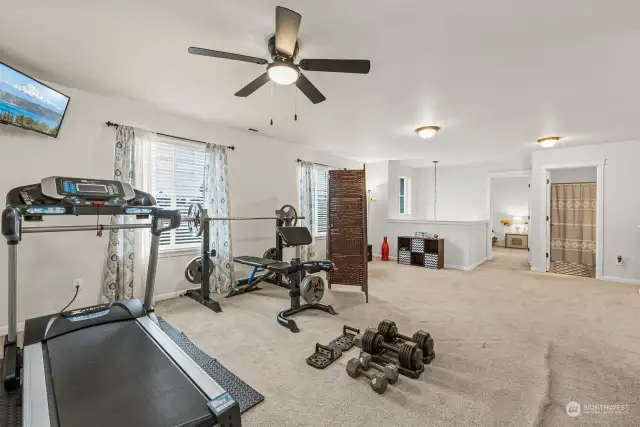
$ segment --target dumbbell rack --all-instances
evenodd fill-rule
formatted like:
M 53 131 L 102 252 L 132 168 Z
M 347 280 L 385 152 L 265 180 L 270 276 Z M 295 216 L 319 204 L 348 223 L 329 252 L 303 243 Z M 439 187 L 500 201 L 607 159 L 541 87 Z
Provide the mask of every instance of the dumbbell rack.
M 413 370 L 400 366 L 399 362 L 396 357 L 388 355 L 387 349 L 380 352 L 372 355 L 373 361 L 379 364 L 393 363 L 397 365 L 399 373 L 404 376 L 413 379 L 418 379 L 424 371 L 424 365 L 419 369 Z

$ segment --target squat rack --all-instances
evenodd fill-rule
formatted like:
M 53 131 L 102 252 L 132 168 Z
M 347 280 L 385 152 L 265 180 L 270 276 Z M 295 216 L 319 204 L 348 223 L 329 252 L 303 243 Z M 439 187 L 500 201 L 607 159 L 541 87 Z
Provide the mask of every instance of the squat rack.
M 200 256 L 200 262 L 201 276 L 200 289 L 188 289 L 185 295 L 217 313 L 223 312 L 219 302 L 210 298 L 210 279 L 212 267 L 211 261 L 211 257 L 216 256 L 216 249 L 210 249 L 210 223 L 213 221 L 229 221 L 268 220 L 272 219 L 279 220 L 289 220 L 294 226 L 298 219 L 304 219 L 304 217 L 298 217 L 295 208 L 290 205 L 284 205 L 280 209 L 275 211 L 276 216 L 266 217 L 235 217 L 231 216 L 225 217 L 209 217 L 207 211 L 200 203 L 192 203 L 189 208 L 187 216 L 183 221 L 188 224 L 189 230 L 194 237 L 202 236 Z M 197 258 L 189 262 L 190 266 Z

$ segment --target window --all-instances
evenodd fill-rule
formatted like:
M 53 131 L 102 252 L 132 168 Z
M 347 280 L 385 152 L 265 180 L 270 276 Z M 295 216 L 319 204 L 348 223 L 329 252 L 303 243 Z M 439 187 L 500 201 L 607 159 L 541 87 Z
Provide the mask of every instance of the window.
M 326 235 L 328 224 L 328 171 L 324 169 L 316 169 L 316 198 L 315 227 L 314 236 L 322 236 Z
M 399 198 L 399 214 L 410 214 L 410 178 L 406 177 L 400 177 Z
M 184 219 L 191 203 L 203 203 L 205 145 L 196 143 L 188 143 L 167 138 L 157 137 L 162 138 L 152 143 L 150 149 L 151 193 L 155 198 L 159 207 L 170 209 L 179 209 Z M 190 235 L 186 221 L 178 229 L 163 233 L 160 240 L 160 251 L 166 251 L 200 248 L 201 238 Z

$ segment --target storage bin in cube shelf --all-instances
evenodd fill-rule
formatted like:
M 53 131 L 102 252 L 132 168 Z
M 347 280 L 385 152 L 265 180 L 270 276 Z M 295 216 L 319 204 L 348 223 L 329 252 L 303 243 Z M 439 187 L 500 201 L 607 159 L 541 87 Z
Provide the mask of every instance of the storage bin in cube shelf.
M 411 252 L 407 250 L 399 250 L 399 254 L 398 261 L 399 264 L 410 265 L 411 261 Z
M 421 237 L 420 239 L 412 239 L 411 242 L 411 251 L 414 252 L 423 253 L 424 251 L 424 241 Z
M 425 254 L 424 263 L 425 268 L 438 269 L 438 254 Z

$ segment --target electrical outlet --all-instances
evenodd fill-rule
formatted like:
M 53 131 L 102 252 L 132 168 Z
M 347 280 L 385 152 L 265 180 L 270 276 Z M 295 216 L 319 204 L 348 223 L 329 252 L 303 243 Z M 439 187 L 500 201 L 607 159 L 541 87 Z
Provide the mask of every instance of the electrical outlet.
M 73 280 L 73 290 L 75 291 L 77 287 L 79 291 L 80 290 L 82 289 L 82 278 L 77 278 Z
M 622 256 L 618 255 L 616 258 L 616 265 L 618 266 L 622 266 L 623 264 Z

